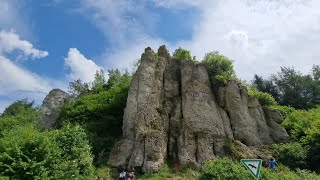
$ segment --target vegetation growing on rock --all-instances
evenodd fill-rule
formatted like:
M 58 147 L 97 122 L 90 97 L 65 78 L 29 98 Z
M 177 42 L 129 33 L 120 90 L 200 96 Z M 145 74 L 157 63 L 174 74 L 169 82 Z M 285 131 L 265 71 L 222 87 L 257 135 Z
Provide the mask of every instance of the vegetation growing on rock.
M 0 178 L 25 179 L 93 179 L 95 175 L 113 179 L 111 168 L 104 166 L 115 143 L 122 135 L 126 137 L 123 142 L 127 142 L 120 150 L 126 150 L 127 146 L 133 145 L 138 148 L 128 148 L 132 157 L 131 163 L 141 167 L 139 157 L 147 157 L 145 170 L 149 170 L 156 164 L 158 173 L 147 173 L 140 179 L 163 179 L 175 177 L 190 179 L 250 179 L 249 175 L 237 159 L 252 155 L 254 151 L 243 153 L 239 151 L 248 148 L 245 144 L 252 145 L 270 144 L 282 141 L 286 134 L 280 122 L 289 133 L 291 142 L 272 146 L 272 152 L 279 164 L 287 165 L 291 170 L 281 165 L 276 172 L 270 172 L 266 168 L 262 168 L 260 179 L 319 179 L 318 175 L 308 170 L 319 172 L 320 136 L 319 66 L 314 66 L 312 75 L 303 75 L 290 68 L 282 68 L 280 73 L 267 80 L 257 76 L 248 91 L 243 86 L 231 81 L 236 79 L 231 60 L 216 52 L 208 53 L 200 64 L 192 61 L 190 51 L 178 48 L 173 55 L 174 62 L 168 59 L 167 50 L 161 49 L 158 53 L 144 54 L 149 61 L 142 60 L 137 73 L 146 70 L 142 75 L 136 74 L 135 76 L 115 70 L 109 70 L 109 80 L 105 79 L 104 71 L 97 72 L 93 83 L 83 83 L 80 79 L 70 83 L 71 99 L 60 110 L 58 129 L 45 130 L 38 124 L 37 120 L 41 112 L 26 100 L 17 101 L 8 107 L 0 117 Z M 171 164 L 165 163 L 169 160 L 180 161 L 176 156 L 181 157 L 181 171 L 173 172 Z M 136 100 L 132 107 L 142 106 L 136 114 L 126 107 Z M 124 108 L 131 114 L 127 114 L 126 119 L 138 118 L 133 122 L 123 122 Z M 269 111 L 280 112 L 285 120 L 274 117 Z M 204 166 L 202 171 L 191 170 L 188 165 L 195 167 Z M 144 154 L 140 154 L 140 142 L 145 143 Z M 221 159 L 219 156 L 231 154 L 235 161 L 225 157 Z M 254 122 L 258 123 L 248 131 L 244 129 Z M 219 127 L 216 131 L 211 132 L 209 127 Z M 135 89 L 140 87 L 139 98 Z M 122 127 L 124 127 L 126 134 L 122 134 Z M 128 99 L 130 93 L 136 95 Z M 130 157 L 125 157 L 125 161 L 129 161 Z M 210 89 L 217 84 L 217 89 Z M 178 154 L 182 149 L 185 154 Z M 239 140 L 235 146 L 234 139 Z M 138 137 L 141 128 L 143 133 Z M 205 162 L 212 157 L 213 161 Z M 298 111 L 292 107 L 303 109 Z M 265 120 L 265 124 L 258 124 Z M 232 140 L 225 144 L 227 139 Z M 169 156 L 163 157 L 167 152 Z M 188 61 L 178 62 L 183 59 Z M 201 121 L 196 121 L 199 116 Z

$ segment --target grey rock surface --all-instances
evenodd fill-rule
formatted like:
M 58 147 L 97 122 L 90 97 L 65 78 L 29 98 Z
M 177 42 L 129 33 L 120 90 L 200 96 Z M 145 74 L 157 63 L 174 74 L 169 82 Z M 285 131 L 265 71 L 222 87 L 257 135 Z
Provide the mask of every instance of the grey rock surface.
M 171 58 L 165 46 L 161 46 L 156 56 L 151 48 L 146 48 L 141 57 L 141 63 L 132 80 L 123 119 L 123 139 L 116 144 L 108 160 L 108 164 L 115 167 L 131 167 L 140 168 L 146 172 L 158 171 L 167 159 L 190 167 L 201 168 L 206 161 L 226 153 L 224 147 L 225 142 L 229 139 L 234 140 L 245 146 L 257 146 L 288 141 L 288 135 L 284 129 L 279 123 L 283 119 L 280 115 L 263 108 L 256 99 L 248 96 L 247 90 L 235 81 L 230 81 L 223 87 L 217 87 L 211 82 L 205 67 L 192 61 L 176 61 Z
M 49 93 L 45 98 L 41 107 L 41 115 L 40 115 L 38 120 L 41 125 L 45 128 L 48 129 L 55 128 L 56 124 L 60 114 L 60 110 L 68 98 L 69 96 L 67 93 L 59 89 L 54 89 L 49 92 Z

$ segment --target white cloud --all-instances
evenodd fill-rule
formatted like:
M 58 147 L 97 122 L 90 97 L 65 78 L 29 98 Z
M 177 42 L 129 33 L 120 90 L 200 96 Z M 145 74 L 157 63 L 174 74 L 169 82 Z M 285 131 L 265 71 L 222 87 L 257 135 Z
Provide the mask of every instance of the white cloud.
M 14 32 L 10 31 L 0 30 L 0 73 L 1 71 L 0 80 L 0 112 L 2 112 L 6 106 L 15 101 L 26 97 L 30 99 L 30 100 L 34 100 L 37 105 L 41 104 L 42 100 L 49 91 L 55 87 L 63 89 L 67 89 L 64 83 L 44 77 L 38 75 L 26 69 L 20 65 L 13 61 L 8 58 L 18 54 L 17 59 L 32 59 L 41 58 L 47 56 L 48 52 L 36 49 L 35 49 L 31 43 L 25 40 L 21 40 L 18 34 Z
M 200 59 L 208 52 L 216 50 L 229 57 L 235 61 L 234 66 L 238 76 L 242 79 L 250 80 L 256 74 L 268 76 L 279 71 L 281 66 L 289 66 L 306 73 L 310 70 L 313 64 L 319 64 L 320 54 L 318 47 L 320 44 L 320 1 L 316 0 L 281 0 L 277 1 L 265 0 L 259 0 L 255 1 L 247 0 L 218 0 L 214 1 L 194 0 L 165 0 L 161 1 L 157 0 L 149 1 L 121 1 L 85 0 L 82 7 L 87 10 L 88 18 L 92 20 L 101 31 L 105 33 L 108 40 L 111 40 L 111 48 L 106 50 L 102 57 L 106 62 L 107 67 L 112 68 L 125 66 L 128 62 L 140 57 L 141 53 L 145 47 L 150 46 L 159 45 L 163 43 L 170 47 L 182 47 L 188 49 Z M 157 18 L 163 18 L 147 10 L 146 5 L 163 8 L 169 8 L 170 10 L 181 9 L 196 8 L 201 14 L 197 16 L 194 25 L 191 40 L 183 40 L 167 43 L 159 37 L 152 37 L 152 31 L 157 22 Z M 159 24 L 159 28 L 175 28 L 173 27 L 163 27 Z M 144 17 L 139 15 L 144 13 Z
M 202 57 L 207 51 L 217 50 L 235 60 L 235 68 L 239 77 L 243 79 L 251 79 L 255 73 L 260 75 L 267 76 L 280 70 L 280 66 L 293 66 L 298 70 L 306 72 L 311 69 L 312 65 L 319 63 L 320 53 L 318 47 L 320 44 L 320 10 L 320 1 L 314 0 L 309 0 L 305 1 L 299 0 L 290 0 L 272 1 L 266 0 L 254 1 L 240 0 L 242 1 L 224 0 L 226 1 L 207 2 L 200 5 L 202 13 L 200 23 L 194 28 L 193 37 L 191 41 L 179 43 L 181 46 L 190 49 L 198 57 Z
M 83 0 L 81 4 L 82 6 L 82 10 L 91 21 L 97 26 L 110 42 L 114 46 L 126 46 L 127 42 L 134 43 L 139 42 L 144 39 L 148 37 L 147 33 L 152 31 L 156 22 L 156 17 L 157 15 L 148 9 L 145 2 L 137 2 L 130 0 L 121 0 L 117 1 L 109 0 Z
M 3 29 L 9 30 L 10 29 L 14 29 L 18 31 L 20 35 L 22 35 L 25 37 L 32 38 L 31 27 L 30 25 L 33 23 L 29 20 L 28 16 L 29 8 L 27 5 L 27 1 L 21 0 L 0 0 L 0 30 Z
M 80 79 L 84 82 L 90 82 L 94 81 L 94 78 L 96 71 L 100 71 L 102 69 L 103 71 L 103 68 L 97 65 L 91 60 L 86 58 L 75 48 L 70 48 L 68 54 L 68 55 L 65 59 L 65 65 L 69 68 L 71 72 L 68 75 L 69 80 L 75 80 Z
M 2 30 L 0 32 L 0 55 L 11 53 L 18 50 L 19 52 L 18 59 L 24 59 L 29 57 L 32 59 L 47 57 L 48 53 L 47 51 L 42 51 L 35 48 L 33 46 L 31 43 L 25 40 L 21 40 L 19 36 L 19 35 L 12 31 L 8 31 Z
M 0 55 L 0 70 L 1 74 L 0 78 L 0 114 L 6 106 L 15 101 L 20 99 L 27 98 L 30 100 L 35 100 L 35 105 L 41 105 L 42 101 L 49 91 L 54 88 L 58 88 L 66 90 L 66 84 L 62 82 L 42 77 L 23 68 L 14 63 L 8 59 Z M 5 97 L 5 99 L 1 98 L 1 97 Z
M 114 1 L 110 0 L 83 0 L 81 9 L 85 16 L 104 33 L 107 40 L 110 44 L 103 54 L 101 54 L 98 58 L 106 68 L 104 69 L 111 69 L 116 68 L 123 70 L 126 68 L 130 70 L 132 66 L 133 61 L 140 58 L 142 53 L 147 46 L 150 46 L 156 49 L 163 44 L 163 40 L 155 38 L 151 38 L 149 34 L 153 32 L 156 24 L 158 16 L 147 7 L 147 1 L 141 1 L 137 2 L 129 0 Z
M 37 75 L 26 70 L 18 66 L 5 57 L 0 56 L 0 70 L 1 74 L 0 79 L 0 95 L 5 95 L 13 91 L 30 91 L 42 93 L 45 93 L 49 91 L 49 86 L 47 82 L 42 78 Z

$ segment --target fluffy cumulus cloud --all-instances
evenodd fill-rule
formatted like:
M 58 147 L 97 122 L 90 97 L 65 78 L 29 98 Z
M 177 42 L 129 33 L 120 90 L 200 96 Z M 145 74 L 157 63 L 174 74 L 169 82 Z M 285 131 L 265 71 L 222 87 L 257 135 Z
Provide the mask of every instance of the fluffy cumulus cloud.
M 48 91 L 50 87 L 48 83 L 42 78 L 35 74 L 18 66 L 8 59 L 2 56 L 0 56 L 0 70 L 1 74 L 0 79 L 0 84 L 1 88 L 0 91 L 0 95 L 5 95 L 11 92 L 16 91 L 29 91 L 43 93 L 49 92 Z
M 21 40 L 19 36 L 19 35 L 12 31 L 8 31 L 2 30 L 0 32 L 0 55 L 11 53 L 14 51 L 18 51 L 17 53 L 19 54 L 17 58 L 20 59 L 24 59 L 29 58 L 33 59 L 46 57 L 49 53 L 46 51 L 44 51 L 34 48 L 32 44 L 29 42 L 25 40 Z
M 104 69 L 102 68 L 97 65 L 91 60 L 86 58 L 75 48 L 70 48 L 68 54 L 68 55 L 65 59 L 65 63 L 66 67 L 70 69 L 70 73 L 68 75 L 69 80 L 75 80 L 80 79 L 84 82 L 90 82 L 94 81 L 94 77 L 96 72 Z
M 0 114 L 4 109 L 4 108 L 10 104 L 14 101 L 28 97 L 29 100 L 34 100 L 37 105 L 41 104 L 42 101 L 48 92 L 54 87 L 64 88 L 64 85 L 60 82 L 56 81 L 42 77 L 25 69 L 14 63 L 10 60 L 0 55 L 0 70 L 1 74 L 0 79 Z
M 19 35 L 12 31 L 8 31 L 0 30 L 0 73 L 1 71 L 0 80 L 0 112 L 2 112 L 9 102 L 12 103 L 13 101 L 27 97 L 31 100 L 35 100 L 36 104 L 40 104 L 46 94 L 54 87 L 64 87 L 63 83 L 44 77 L 42 77 L 26 69 L 19 63 L 8 58 L 13 54 L 17 55 L 18 53 L 17 59 L 33 59 L 42 58 L 48 55 L 48 52 L 44 51 L 34 48 L 32 44 L 29 41 L 23 40 L 19 37 Z
M 107 49 L 103 56 L 107 63 L 113 66 L 126 64 L 126 62 L 136 59 L 138 54 L 142 52 L 144 47 L 162 43 L 175 48 L 180 46 L 189 50 L 200 59 L 208 52 L 217 50 L 235 61 L 234 65 L 238 76 L 242 79 L 251 80 L 254 74 L 259 74 L 265 77 L 280 70 L 280 66 L 289 66 L 306 73 L 311 69 L 312 65 L 318 63 L 320 56 L 320 52 L 318 48 L 320 40 L 320 1 L 316 0 L 281 0 L 277 1 L 263 0 L 256 1 L 246 0 L 220 0 L 212 1 L 196 0 L 192 1 L 188 0 L 163 0 L 165 1 L 152 0 L 151 5 L 157 8 L 164 8 L 175 11 L 192 7 L 198 9 L 200 13 L 194 21 L 194 26 L 191 39 L 181 40 L 174 42 L 166 42 L 159 37 L 152 37 L 152 31 L 154 27 L 161 28 L 166 28 L 156 23 L 158 18 L 163 18 L 147 10 L 150 5 L 149 1 L 121 1 L 85 0 L 82 7 L 87 10 L 87 15 L 106 35 L 107 39 L 114 42 L 115 47 L 121 47 L 118 49 Z
M 202 57 L 207 51 L 217 50 L 229 57 L 235 61 L 235 68 L 239 77 L 243 79 L 250 79 L 256 74 L 267 76 L 280 70 L 280 66 L 289 66 L 306 73 L 310 70 L 313 64 L 319 63 L 320 53 L 318 50 L 320 39 L 320 11 L 318 10 L 320 6 L 320 1 L 314 0 L 282 0 L 278 1 L 262 0 L 257 1 L 241 0 L 237 1 L 229 0 L 208 2 L 198 1 L 197 7 L 201 9 L 202 15 L 194 29 L 193 36 L 190 41 L 180 42 L 180 46 L 190 49 L 198 57 Z
M 160 38 L 152 37 L 149 35 L 153 32 L 159 17 L 151 9 L 147 7 L 148 5 L 147 1 L 141 0 L 136 1 L 126 0 L 117 1 L 105 0 L 83 0 L 81 4 L 81 11 L 92 23 L 98 27 L 105 36 L 110 45 L 99 58 L 103 65 L 108 68 L 117 68 L 122 70 L 131 68 L 134 61 L 140 58 L 142 51 L 148 46 L 156 48 L 163 44 L 167 44 Z

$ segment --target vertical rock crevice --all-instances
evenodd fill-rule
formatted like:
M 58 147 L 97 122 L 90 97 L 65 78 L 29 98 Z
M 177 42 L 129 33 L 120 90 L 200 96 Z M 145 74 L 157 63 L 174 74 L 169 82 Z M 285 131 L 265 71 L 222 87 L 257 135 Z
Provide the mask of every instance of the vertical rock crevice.
M 167 158 L 176 161 L 183 165 L 199 168 L 208 160 L 225 153 L 223 147 L 226 139 L 233 139 L 238 140 L 249 146 L 253 146 L 287 141 L 287 134 L 275 120 L 277 116 L 262 108 L 259 102 L 249 97 L 246 90 L 234 81 L 228 82 L 225 87 L 218 87 L 212 83 L 205 66 L 191 61 L 176 61 L 171 58 L 164 45 L 158 49 L 158 59 L 150 48 L 146 48 L 141 57 L 141 63 L 132 80 L 128 95 L 127 103 L 123 119 L 123 139 L 118 142 L 113 149 L 108 161 L 109 165 L 117 167 L 137 167 L 146 172 L 159 171 Z

